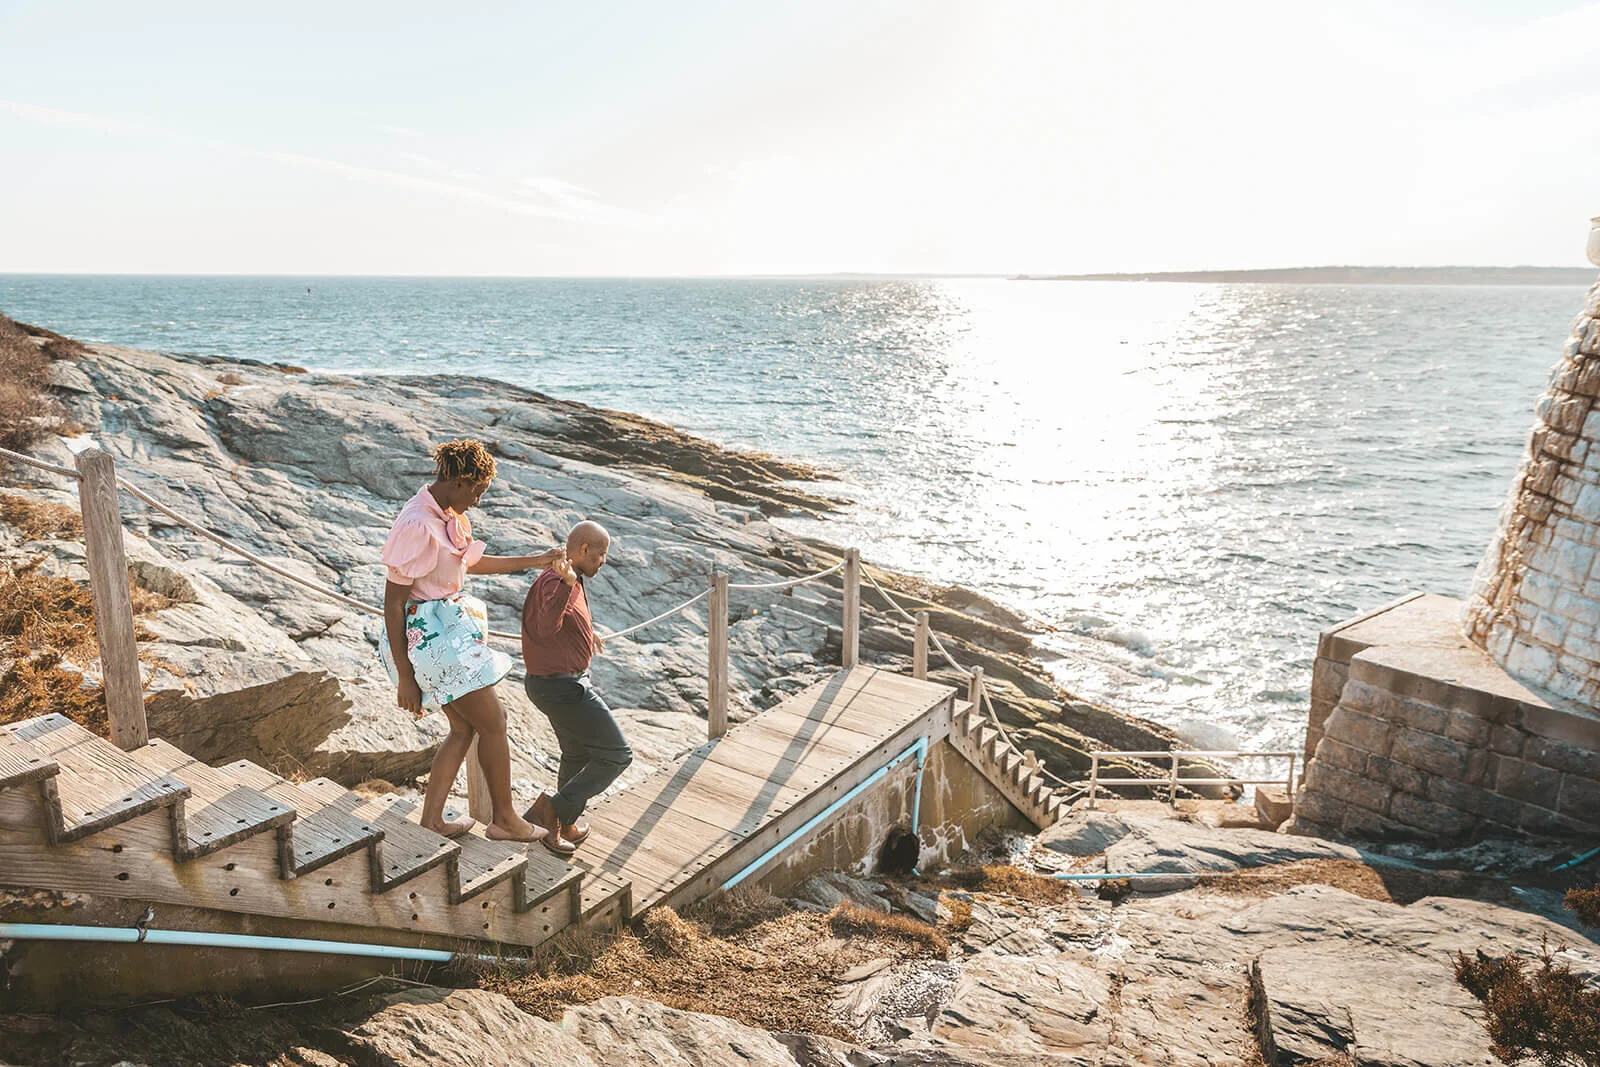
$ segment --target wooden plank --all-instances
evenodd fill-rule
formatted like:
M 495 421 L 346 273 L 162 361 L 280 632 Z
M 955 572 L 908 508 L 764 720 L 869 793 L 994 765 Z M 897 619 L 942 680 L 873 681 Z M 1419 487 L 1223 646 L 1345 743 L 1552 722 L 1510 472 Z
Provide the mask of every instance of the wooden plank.
M 59 768 L 55 761 L 11 732 L 0 732 L 0 788 L 13 787 L 55 776 Z
M 921 714 L 884 741 L 872 756 L 864 758 L 837 776 L 823 788 L 816 790 L 763 826 L 759 834 L 751 836 L 691 877 L 683 878 L 661 891 L 655 903 L 680 909 L 712 892 L 773 846 L 795 831 L 912 744 L 920 736 L 936 742 L 949 732 L 949 702 Z
M 185 859 L 217 851 L 253 835 L 270 832 L 297 819 L 295 808 L 243 785 L 225 772 L 211 767 L 161 739 L 152 739 L 147 745 L 129 751 L 129 757 L 154 772 L 168 774 L 190 788 L 190 796 L 182 803 L 178 855 Z
M 110 454 L 98 448 L 90 448 L 76 456 L 79 479 L 80 506 L 106 703 L 112 741 L 124 751 L 145 745 L 149 738 L 140 672 L 114 461 Z
M 642 799 L 645 803 L 669 808 L 679 804 L 686 805 L 688 811 L 722 812 L 717 821 L 731 817 L 737 817 L 730 827 L 746 817 L 758 817 L 767 812 L 786 808 L 805 794 L 804 790 L 778 783 L 774 783 L 704 759 L 692 757 L 670 772 L 659 772 L 617 795 L 617 803 Z
M 78 840 L 159 807 L 170 807 L 190 795 L 188 787 L 166 775 L 146 769 L 114 745 L 59 714 L 49 714 L 0 729 L 15 736 L 58 764 L 58 774 L 52 779 L 60 799 L 60 824 L 55 829 L 55 840 L 65 842 Z
M 461 847 L 458 863 L 459 883 L 454 894 L 454 900 L 460 903 L 510 879 L 516 879 L 516 890 L 519 895 L 525 890 L 525 883 L 519 876 L 526 872 L 529 863 L 523 845 L 515 842 L 494 841 L 485 837 L 481 826 L 475 826 L 472 830 L 454 839 Z
M 457 858 L 462 850 L 458 843 L 423 828 L 405 817 L 413 803 L 391 793 L 379 798 L 364 798 L 330 779 L 318 778 L 298 787 L 323 802 L 327 809 L 336 809 L 382 831 L 384 836 L 371 847 L 373 888 L 377 892 L 386 892 L 438 865 Z
M 580 848 L 581 863 L 611 871 L 626 871 L 629 877 L 639 881 L 661 880 L 698 863 L 758 831 L 761 823 L 754 823 L 747 829 L 730 830 L 702 822 L 683 812 L 651 807 L 630 824 L 626 816 L 591 822 L 591 836 Z
M 365 850 L 383 838 L 383 832 L 371 824 L 335 807 L 330 807 L 315 795 L 246 760 L 227 764 L 224 769 L 244 784 L 296 809 L 297 819 L 288 825 L 282 843 L 284 877 L 294 877 L 308 874 L 327 864 L 356 852 Z
M 587 877 L 582 891 L 580 908 L 581 920 L 586 926 L 614 928 L 628 921 L 634 913 L 632 902 L 632 884 L 627 880 L 607 872 L 596 870 Z

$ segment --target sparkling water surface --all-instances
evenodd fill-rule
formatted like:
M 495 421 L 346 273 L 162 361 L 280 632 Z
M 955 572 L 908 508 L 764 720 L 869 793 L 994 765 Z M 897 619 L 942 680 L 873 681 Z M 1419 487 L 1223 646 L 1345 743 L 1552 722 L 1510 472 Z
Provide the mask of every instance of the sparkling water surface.
M 0 276 L 0 311 L 77 337 L 178 352 L 223 354 L 355 372 L 468 373 L 500 378 L 566 398 L 641 413 L 729 445 L 784 453 L 828 468 L 854 507 L 822 522 L 784 520 L 785 527 L 860 546 L 874 563 L 980 589 L 1054 628 L 1042 641 L 1061 680 L 1080 695 L 1181 727 L 1203 745 L 1283 747 L 1302 737 L 1311 662 L 1320 629 L 1416 589 L 1461 596 L 1487 543 L 1532 421 L 1532 409 L 1583 295 L 1574 287 L 1204 285 L 953 280 L 633 280 Z

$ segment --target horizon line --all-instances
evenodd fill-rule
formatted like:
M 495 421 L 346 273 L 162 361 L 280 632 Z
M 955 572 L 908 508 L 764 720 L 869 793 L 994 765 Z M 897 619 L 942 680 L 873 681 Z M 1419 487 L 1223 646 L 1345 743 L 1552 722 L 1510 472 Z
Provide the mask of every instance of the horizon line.
M 1390 264 L 1321 264 L 1284 267 L 1215 267 L 1174 270 L 957 272 L 953 271 L 888 271 L 760 272 L 661 274 L 515 274 L 345 273 L 217 271 L 124 271 L 0 270 L 0 277 L 211 278 L 395 279 L 451 280 L 460 279 L 504 280 L 650 280 L 885 279 L 981 279 L 1026 280 L 1080 279 L 1318 271 L 1583 271 L 1595 269 L 1586 265 L 1468 264 L 1400 265 Z

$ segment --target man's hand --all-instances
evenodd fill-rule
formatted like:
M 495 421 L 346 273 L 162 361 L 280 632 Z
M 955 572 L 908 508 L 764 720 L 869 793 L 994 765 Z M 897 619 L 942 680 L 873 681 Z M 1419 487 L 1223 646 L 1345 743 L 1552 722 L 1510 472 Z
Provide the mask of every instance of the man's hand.
M 575 586 L 577 582 L 577 574 L 571 563 L 564 555 L 560 558 L 554 561 L 551 566 L 561 580 L 570 586 Z
M 604 650 L 604 640 L 597 632 L 594 635 L 595 650 L 594 648 L 595 655 L 603 654 Z
M 398 688 L 397 705 L 419 718 L 423 715 L 421 690 L 414 677 L 400 680 Z

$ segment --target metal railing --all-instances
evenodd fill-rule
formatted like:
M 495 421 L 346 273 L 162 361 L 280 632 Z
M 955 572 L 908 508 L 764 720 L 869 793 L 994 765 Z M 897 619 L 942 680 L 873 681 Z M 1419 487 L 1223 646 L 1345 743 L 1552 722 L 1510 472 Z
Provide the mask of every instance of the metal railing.
M 1158 789 L 1164 786 L 1169 790 L 1168 803 L 1176 805 L 1178 786 L 1232 785 L 1272 785 L 1283 784 L 1292 804 L 1299 752 L 1201 750 L 1103 750 L 1092 752 L 1088 789 L 1088 807 L 1095 809 L 1099 787 L 1104 786 L 1143 786 Z M 1286 758 L 1288 762 L 1287 776 L 1267 779 L 1254 779 L 1233 777 L 1207 778 L 1179 777 L 1179 763 L 1184 758 L 1214 760 L 1252 758 Z M 1105 778 L 1100 776 L 1100 763 L 1103 758 L 1135 758 L 1145 760 L 1166 759 L 1170 760 L 1170 774 L 1164 778 Z

